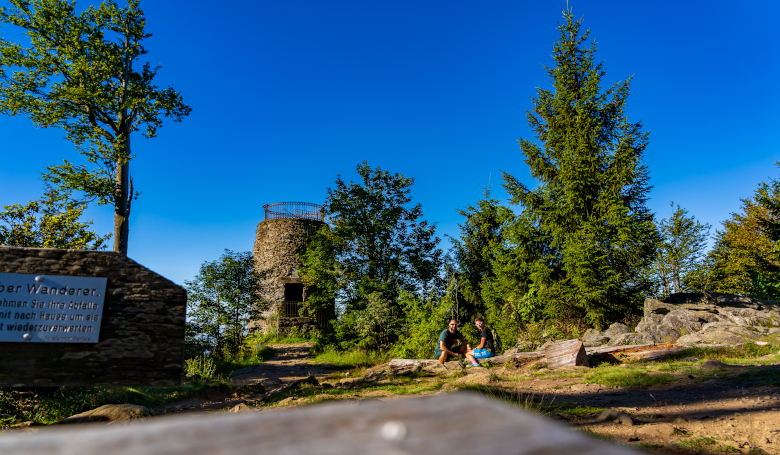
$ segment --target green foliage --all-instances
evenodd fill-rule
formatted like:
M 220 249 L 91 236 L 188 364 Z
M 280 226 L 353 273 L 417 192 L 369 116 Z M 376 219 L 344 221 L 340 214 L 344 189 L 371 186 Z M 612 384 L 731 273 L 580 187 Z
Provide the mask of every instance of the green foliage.
M 185 281 L 188 299 L 187 341 L 194 352 L 207 353 L 217 360 L 232 357 L 241 357 L 241 352 L 249 330 L 249 321 L 259 316 L 266 303 L 259 299 L 261 279 L 254 270 L 251 252 L 238 253 L 226 250 L 219 260 L 202 264 L 198 275 L 191 281 Z
M 740 450 L 735 447 L 721 444 L 716 440 L 710 437 L 699 436 L 687 439 L 682 439 L 676 442 L 677 445 L 691 449 L 692 449 L 697 453 L 705 454 L 718 453 L 740 453 Z
M 10 246 L 45 248 L 56 248 L 98 250 L 104 248 L 104 242 L 110 238 L 111 233 L 101 237 L 90 230 L 93 220 L 80 221 L 86 206 L 71 199 L 68 191 L 58 191 L 48 185 L 44 195 L 40 200 L 32 201 L 24 205 L 18 204 L 5 206 L 5 211 L 0 212 L 0 244 Z
M 739 213 L 732 213 L 730 219 L 723 222 L 724 229 L 716 234 L 716 242 L 708 257 L 713 269 L 710 290 L 752 296 L 759 299 L 780 299 L 780 248 L 777 243 L 780 238 L 780 183 L 772 178 L 769 183 L 761 183 L 753 198 L 741 199 L 743 210 Z
M 518 341 L 520 346 L 524 346 L 526 351 L 534 351 L 548 341 L 573 339 L 581 336 L 586 329 L 584 325 L 581 325 L 571 321 L 558 321 L 553 320 L 549 321 L 532 322 L 525 324 L 523 329 L 518 336 Z
M 74 165 L 67 161 L 62 165 L 49 167 L 43 178 L 65 190 L 83 192 L 87 198 L 102 204 L 113 204 L 115 208 L 115 251 L 126 253 L 130 205 L 134 196 L 128 163 L 132 158 L 130 139 L 132 133 L 143 128 L 143 137 L 155 137 L 164 117 L 179 121 L 192 110 L 183 103 L 181 95 L 172 88 L 161 89 L 152 83 L 160 67 L 152 68 L 148 62 L 140 66 L 136 65 L 138 59 L 147 53 L 142 42 L 152 35 L 144 30 L 146 20 L 137 0 L 129 0 L 126 8 L 120 8 L 114 0 L 108 0 L 77 13 L 76 3 L 65 0 L 9 0 L 11 7 L 0 8 L 0 23 L 20 27 L 30 40 L 29 45 L 22 45 L 0 38 L 0 113 L 8 115 L 27 115 L 39 127 L 57 127 L 64 130 L 66 139 L 72 141 L 94 168 L 88 170 L 85 165 Z
M 368 296 L 364 309 L 353 309 L 354 321 L 354 329 L 360 341 L 356 344 L 361 348 L 385 350 L 397 339 L 403 327 L 404 322 L 401 310 L 397 305 L 382 293 L 374 292 Z
M 764 213 L 759 220 L 759 225 L 765 235 L 773 243 L 766 255 L 758 255 L 756 261 L 758 268 L 751 273 L 751 285 L 750 295 L 755 298 L 762 299 L 780 300 L 780 181 L 771 178 L 770 183 L 762 183 L 756 192 L 755 199 L 758 204 L 764 208 Z M 780 166 L 780 162 L 776 163 Z
M 320 363 L 324 363 L 337 366 L 358 368 L 359 367 L 370 367 L 388 361 L 389 355 L 380 351 L 370 351 L 358 348 L 354 348 L 346 351 L 339 350 L 334 346 L 328 346 L 323 352 L 319 354 L 314 358 L 314 362 Z
M 328 189 L 328 197 L 322 209 L 330 226 L 318 231 L 302 257 L 302 264 L 299 271 L 304 284 L 312 290 L 306 303 L 312 311 L 325 307 L 330 302 L 337 301 L 342 309 L 341 317 L 334 328 L 336 338 L 347 346 L 355 344 L 367 349 L 387 347 L 397 339 L 398 327 L 404 318 L 399 301 L 399 293 L 403 291 L 426 295 L 433 288 L 438 277 L 442 261 L 434 226 L 420 220 L 423 211 L 419 204 L 409 207 L 411 202 L 410 189 L 415 179 L 372 168 L 365 162 L 357 167 L 362 183 L 346 182 L 337 177 L 335 189 Z
M 277 332 L 276 326 L 270 325 L 261 333 L 256 333 L 252 336 L 255 337 L 263 343 L 272 344 L 291 344 L 304 343 L 314 341 L 316 345 L 322 336 L 320 331 L 315 329 L 309 329 L 305 327 L 292 327 L 287 331 L 281 334 Z
M 321 229 L 316 232 L 309 240 L 306 251 L 300 256 L 301 264 L 298 271 L 304 284 L 308 286 L 305 304 L 311 314 L 333 312 L 335 302 L 338 290 L 340 270 L 336 261 L 336 251 L 335 244 L 337 240 L 334 234 L 328 225 L 324 225 Z M 332 315 L 335 320 L 335 314 Z
M 485 189 L 484 197 L 477 204 L 457 212 L 466 219 L 460 226 L 460 235 L 458 239 L 452 239 L 453 245 L 451 252 L 455 263 L 455 282 L 456 288 L 453 293 L 457 310 L 456 318 L 465 322 L 471 322 L 478 316 L 485 318 L 488 326 L 503 334 L 514 334 L 518 332 L 520 319 L 512 304 L 504 298 L 503 290 L 496 291 L 496 272 L 494 268 L 495 259 L 508 254 L 504 231 L 513 223 L 515 217 L 509 208 L 500 205 L 499 200 L 490 197 L 489 189 Z M 470 339 L 471 326 L 467 323 L 464 334 Z M 478 334 L 474 333 L 472 338 L 477 338 Z
M 521 211 L 506 237 L 511 251 L 497 259 L 497 278 L 491 293 L 502 298 L 525 321 L 552 319 L 582 319 L 592 324 L 618 319 L 639 309 L 649 285 L 641 271 L 651 263 L 657 242 L 652 215 L 646 206 L 649 175 L 642 158 L 649 134 L 642 132 L 642 122 L 630 123 L 625 115 L 630 79 L 616 84 L 603 92 L 599 86 L 604 75 L 603 63 L 595 63 L 595 43 L 587 47 L 588 32 L 580 34 L 581 21 L 575 21 L 571 11 L 565 11 L 559 39 L 555 44 L 553 54 L 555 66 L 546 68 L 555 91 L 538 88 L 533 110 L 527 113 L 528 122 L 542 145 L 520 138 L 520 147 L 533 177 L 540 184 L 532 190 L 510 175 L 504 173 L 504 184 L 513 204 L 519 204 Z
M 213 378 L 216 372 L 216 367 L 212 359 L 204 355 L 185 360 L 185 373 L 187 377 L 199 376 L 200 378 L 208 380 Z
M 463 224 L 459 224 L 460 232 L 459 238 L 453 240 L 452 255 L 457 265 L 457 292 L 463 296 L 463 301 L 458 301 L 458 316 L 466 320 L 472 320 L 478 316 L 487 316 L 489 303 L 494 303 L 495 299 L 485 300 L 482 294 L 483 283 L 495 277 L 492 261 L 505 249 L 504 230 L 507 224 L 513 220 L 514 216 L 508 208 L 500 205 L 499 200 L 490 197 L 489 189 L 485 189 L 484 199 L 480 199 L 476 205 L 458 210 L 459 214 L 465 218 Z
M 452 317 L 452 309 L 453 303 L 449 294 L 438 297 L 432 296 L 424 300 L 413 293 L 401 293 L 400 302 L 406 316 L 406 322 L 402 328 L 402 332 L 397 343 L 391 349 L 390 356 L 394 358 L 432 358 L 439 335 L 447 326 L 448 322 Z
M 687 216 L 688 211 L 678 206 L 670 218 L 661 220 L 658 225 L 658 229 L 661 239 L 657 256 L 651 268 L 654 280 L 654 294 L 662 299 L 673 293 L 700 291 L 706 290 L 710 273 L 709 269 L 704 261 L 706 244 L 709 233 L 710 225 L 706 224 L 702 225 L 694 216 Z

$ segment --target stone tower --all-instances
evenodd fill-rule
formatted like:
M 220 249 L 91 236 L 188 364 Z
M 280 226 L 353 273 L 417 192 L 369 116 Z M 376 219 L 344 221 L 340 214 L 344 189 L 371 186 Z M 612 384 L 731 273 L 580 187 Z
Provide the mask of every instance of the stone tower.
M 299 311 L 306 296 L 306 290 L 297 272 L 300 262 L 297 256 L 304 253 L 310 236 L 324 224 L 321 206 L 315 204 L 302 202 L 280 202 L 264 205 L 265 219 L 257 227 L 253 253 L 255 270 L 263 277 L 263 292 L 261 297 L 270 303 L 269 309 L 262 314 L 262 319 L 254 322 L 253 326 L 258 326 L 264 331 L 271 327 L 275 327 L 282 333 L 291 326 L 312 325 L 314 318 L 302 317 Z M 327 321 L 317 321 L 322 324 Z

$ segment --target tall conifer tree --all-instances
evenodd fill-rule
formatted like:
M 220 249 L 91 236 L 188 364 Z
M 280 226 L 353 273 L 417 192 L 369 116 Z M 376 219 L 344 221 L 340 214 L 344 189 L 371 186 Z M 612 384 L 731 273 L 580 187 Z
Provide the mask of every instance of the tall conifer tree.
M 537 89 L 533 111 L 526 111 L 529 124 L 540 144 L 521 138 L 519 144 L 532 175 L 539 185 L 531 190 L 509 174 L 504 173 L 505 185 L 513 204 L 519 204 L 521 209 L 511 237 L 515 247 L 511 257 L 504 258 L 504 282 L 516 280 L 514 297 L 516 309 L 528 319 L 569 318 L 598 324 L 623 317 L 626 313 L 638 310 L 647 286 L 640 272 L 652 262 L 657 239 L 653 226 L 653 217 L 646 206 L 649 175 L 641 157 L 648 142 L 648 133 L 642 131 L 642 124 L 629 122 L 624 112 L 631 78 L 602 91 L 600 85 L 605 73 L 602 63 L 595 63 L 595 41 L 586 46 L 589 31 L 581 34 L 581 20 L 575 20 L 570 9 L 564 11 L 564 23 L 559 25 L 560 37 L 555 44 L 553 56 L 555 66 L 546 68 L 554 90 Z
M 484 198 L 478 201 L 476 205 L 457 210 L 459 214 L 465 218 L 464 223 L 457 225 L 460 229 L 460 237 L 451 239 L 453 244 L 451 252 L 457 264 L 458 278 L 458 293 L 463 296 L 463 301 L 458 301 L 460 315 L 472 320 L 475 316 L 489 316 L 489 306 L 482 294 L 483 285 L 495 276 L 493 261 L 504 250 L 504 231 L 506 224 L 514 218 L 510 209 L 501 205 L 499 200 L 490 197 L 489 186 L 484 193 Z M 496 314 L 501 314 L 500 308 Z

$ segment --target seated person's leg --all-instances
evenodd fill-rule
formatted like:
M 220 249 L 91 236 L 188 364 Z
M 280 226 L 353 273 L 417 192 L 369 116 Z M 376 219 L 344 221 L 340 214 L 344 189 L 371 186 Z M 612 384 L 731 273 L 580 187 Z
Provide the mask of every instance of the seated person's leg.
M 478 359 L 484 358 L 488 358 L 494 356 L 494 355 L 490 350 L 486 349 L 475 349 L 473 352 L 473 356 Z

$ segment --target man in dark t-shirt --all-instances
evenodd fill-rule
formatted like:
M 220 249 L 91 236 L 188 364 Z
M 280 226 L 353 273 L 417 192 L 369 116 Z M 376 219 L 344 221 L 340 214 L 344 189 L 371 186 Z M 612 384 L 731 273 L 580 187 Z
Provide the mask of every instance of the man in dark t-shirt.
M 447 329 L 443 330 L 440 335 L 436 346 L 434 356 L 438 359 L 440 364 L 444 363 L 450 358 L 455 358 L 462 356 L 467 358 L 475 364 L 475 360 L 468 353 L 468 347 L 462 334 L 457 329 L 457 320 L 451 320 Z M 454 346 L 459 339 L 460 345 Z

